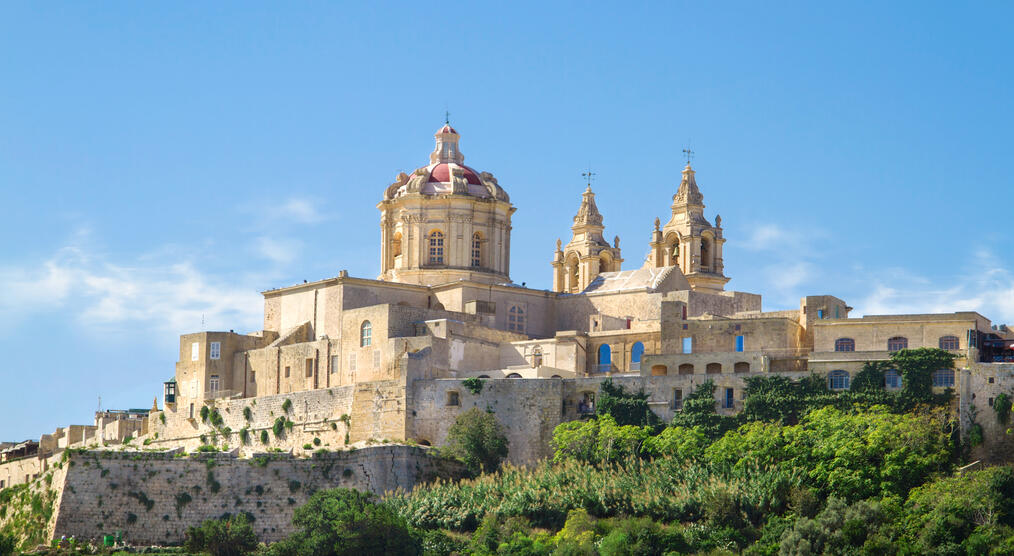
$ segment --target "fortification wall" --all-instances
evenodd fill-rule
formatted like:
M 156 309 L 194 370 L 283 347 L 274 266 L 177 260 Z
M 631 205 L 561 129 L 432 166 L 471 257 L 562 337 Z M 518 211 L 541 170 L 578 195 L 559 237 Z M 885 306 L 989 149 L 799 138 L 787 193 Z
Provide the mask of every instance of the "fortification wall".
M 1002 422 L 998 417 L 994 402 L 1003 393 L 1010 399 L 1014 399 L 1014 364 L 988 364 L 972 364 L 966 369 L 956 372 L 958 403 L 961 416 L 962 434 L 967 438 L 972 426 L 977 423 L 982 429 L 982 443 L 972 448 L 972 459 L 981 459 L 990 463 L 1009 462 L 1014 458 L 1014 418 L 1008 418 L 1007 422 Z
M 461 379 L 414 380 L 409 401 L 413 414 L 411 434 L 415 440 L 437 446 L 445 443 L 448 431 L 459 414 L 473 407 L 492 411 L 505 429 L 509 442 L 509 461 L 516 464 L 528 464 L 553 454 L 550 445 L 553 430 L 562 420 L 563 379 L 483 379 L 481 392 L 474 394 L 464 387 Z
M 356 385 L 249 398 L 212 400 L 208 402 L 209 410 L 217 410 L 223 421 L 218 427 L 201 420 L 199 407 L 195 408 L 194 419 L 189 419 L 189 407 L 164 410 L 165 424 L 158 414 L 149 419 L 148 447 L 158 449 L 182 448 L 188 451 L 196 450 L 202 444 L 227 444 L 231 447 L 239 447 L 243 456 L 277 447 L 287 451 L 291 446 L 297 454 L 325 447 L 335 449 L 345 446 L 345 437 L 348 427 L 342 415 L 352 416 Z M 278 417 L 293 421 L 293 426 L 285 431 L 283 436 L 276 436 L 272 429 Z M 247 443 L 242 442 L 240 432 L 246 428 Z M 303 450 L 302 446 L 308 443 L 313 446 L 312 450 Z M 262 441 L 262 431 L 267 433 L 267 443 Z M 320 439 L 320 444 L 315 444 L 314 438 Z M 284 409 L 288 400 L 288 410 Z
M 55 520 L 55 509 L 58 505 L 68 467 L 60 462 L 60 456 L 42 460 L 33 458 L 39 470 L 44 472 L 26 482 L 22 480 L 13 488 L 6 482 L 6 487 L 0 489 L 0 533 L 13 535 L 21 546 L 27 549 L 42 544 L 47 544 L 52 537 Z M 4 464 L 5 467 L 28 465 L 29 459 Z
M 122 531 L 127 542 L 137 545 L 174 544 L 182 542 L 187 527 L 227 514 L 248 514 L 259 540 L 269 542 L 281 539 L 292 531 L 291 521 L 294 509 L 305 503 L 316 490 L 340 487 L 353 488 L 380 494 L 397 489 L 409 490 L 419 483 L 441 476 L 458 476 L 462 469 L 455 463 L 430 457 L 423 448 L 392 445 L 329 453 L 305 459 L 266 454 L 250 459 L 239 459 L 227 454 L 205 454 L 177 457 L 170 453 L 74 452 L 65 466 L 66 476 L 60 485 L 52 536 L 75 536 L 79 538 L 100 538 L 103 533 Z

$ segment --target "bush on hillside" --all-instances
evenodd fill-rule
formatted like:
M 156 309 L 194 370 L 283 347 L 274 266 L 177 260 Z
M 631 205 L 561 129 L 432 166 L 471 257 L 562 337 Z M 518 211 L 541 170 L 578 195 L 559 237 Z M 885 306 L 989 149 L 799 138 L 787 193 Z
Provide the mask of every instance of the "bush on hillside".
M 403 555 L 416 555 L 422 553 L 422 540 L 411 530 L 403 519 L 387 503 L 375 502 L 372 494 L 350 489 L 338 489 L 317 491 L 304 506 L 296 509 L 292 523 L 299 529 L 286 539 L 271 546 L 268 553 L 277 556 L 299 556 L 308 554 L 364 556 L 370 554 Z
M 0 533 L 0 556 L 10 556 L 14 555 L 17 543 L 15 536 Z
M 648 395 L 642 391 L 637 393 L 629 393 L 620 385 L 615 385 L 610 378 L 601 383 L 596 406 L 596 414 L 600 417 L 609 415 L 620 426 L 632 425 L 637 426 L 651 426 L 658 425 L 661 421 L 650 409 L 647 403 Z
M 239 556 L 252 553 L 257 547 L 256 536 L 244 513 L 220 519 L 216 519 L 204 521 L 200 526 L 188 528 L 185 534 L 184 549 L 190 553 L 202 553 L 214 556 Z

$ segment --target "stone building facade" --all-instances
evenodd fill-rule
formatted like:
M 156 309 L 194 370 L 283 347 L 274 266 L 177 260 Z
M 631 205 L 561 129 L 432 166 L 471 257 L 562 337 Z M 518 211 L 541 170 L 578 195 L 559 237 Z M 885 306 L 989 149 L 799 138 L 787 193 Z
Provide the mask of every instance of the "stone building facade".
M 243 455 L 275 447 L 305 456 L 321 445 L 336 449 L 363 443 L 388 441 L 439 445 L 458 414 L 471 406 L 492 410 L 509 431 L 511 461 L 527 464 L 549 455 L 548 441 L 555 425 L 593 411 L 598 385 L 605 377 L 649 394 L 650 406 L 665 420 L 681 409 L 683 398 L 704 381 L 714 380 L 718 410 L 729 414 L 741 409 L 745 378 L 774 372 L 798 378 L 811 372 L 826 377 L 830 389 L 845 389 L 865 361 L 884 360 L 901 347 L 942 347 L 958 355 L 957 371 L 934 374 L 934 385 L 956 390 L 963 425 L 971 426 L 975 411 L 1002 392 L 1014 389 L 1014 334 L 975 312 L 853 317 L 847 302 L 830 295 L 806 296 L 793 311 L 763 311 L 761 295 L 727 290 L 723 253 L 724 235 L 720 216 L 709 219 L 694 169 L 687 163 L 672 199 L 666 224 L 656 218 L 643 248 L 648 253 L 642 265 L 624 270 L 619 238 L 607 241 L 603 217 L 590 186 L 582 193 L 567 244 L 558 239 L 551 261 L 552 290 L 521 287 L 510 276 L 511 215 L 516 211 L 504 187 L 490 174 L 465 166 L 458 132 L 448 124 L 440 129 L 428 165 L 398 177 L 386 190 L 380 190 L 380 275 L 376 279 L 353 277 L 342 271 L 337 276 L 264 292 L 264 325 L 257 333 L 203 332 L 182 335 L 175 376 L 166 384 L 162 410 L 154 409 L 138 429 L 96 423 L 106 436 L 129 433 L 153 448 L 195 448 L 208 442 L 228 443 Z M 96 432 L 68 430 L 66 446 L 95 444 Z M 984 425 L 992 447 L 1003 443 L 1004 431 Z M 12 482 L 33 476 L 20 468 L 6 477 L 0 463 L 0 478 Z M 287 435 L 275 435 L 274 424 L 280 417 L 293 423 Z M 481 392 L 471 392 L 462 382 L 475 376 L 484 380 Z M 40 461 L 62 447 L 50 440 L 40 447 Z M 202 416 L 211 410 L 220 417 L 217 425 Z M 888 388 L 899 385 L 890 375 Z

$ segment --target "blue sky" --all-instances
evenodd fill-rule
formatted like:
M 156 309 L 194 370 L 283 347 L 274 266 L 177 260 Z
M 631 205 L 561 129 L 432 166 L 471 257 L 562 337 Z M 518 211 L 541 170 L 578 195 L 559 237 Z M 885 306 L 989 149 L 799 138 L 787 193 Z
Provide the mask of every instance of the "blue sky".
M 665 217 L 679 180 L 682 149 L 691 144 L 708 216 L 723 215 L 729 288 L 762 293 L 767 311 L 796 307 L 801 295 L 828 293 L 844 298 L 859 314 L 976 310 L 997 322 L 1014 322 L 1014 186 L 1008 165 L 1014 142 L 1014 78 L 1009 4 L 889 3 L 503 3 L 488 6 L 442 3 L 116 3 L 5 3 L 0 11 L 0 256 L 0 440 L 32 439 L 61 425 L 90 422 L 100 395 L 106 408 L 147 407 L 174 370 L 180 333 L 206 329 L 250 331 L 261 327 L 260 290 L 337 275 L 338 270 L 375 278 L 379 267 L 377 201 L 399 171 L 424 165 L 447 108 L 469 165 L 494 173 L 515 202 L 512 278 L 547 288 L 555 238 L 567 239 L 583 186 L 580 173 L 591 166 L 608 236 L 620 235 L 627 269 L 641 264 L 655 216 Z

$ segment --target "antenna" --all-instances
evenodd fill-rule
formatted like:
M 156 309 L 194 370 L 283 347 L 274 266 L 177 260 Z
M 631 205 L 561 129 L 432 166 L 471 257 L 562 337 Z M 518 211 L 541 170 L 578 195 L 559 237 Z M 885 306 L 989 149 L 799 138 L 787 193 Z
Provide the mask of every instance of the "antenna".
M 97 412 L 101 412 L 102 408 L 102 401 L 101 396 L 98 396 L 98 403 Z

